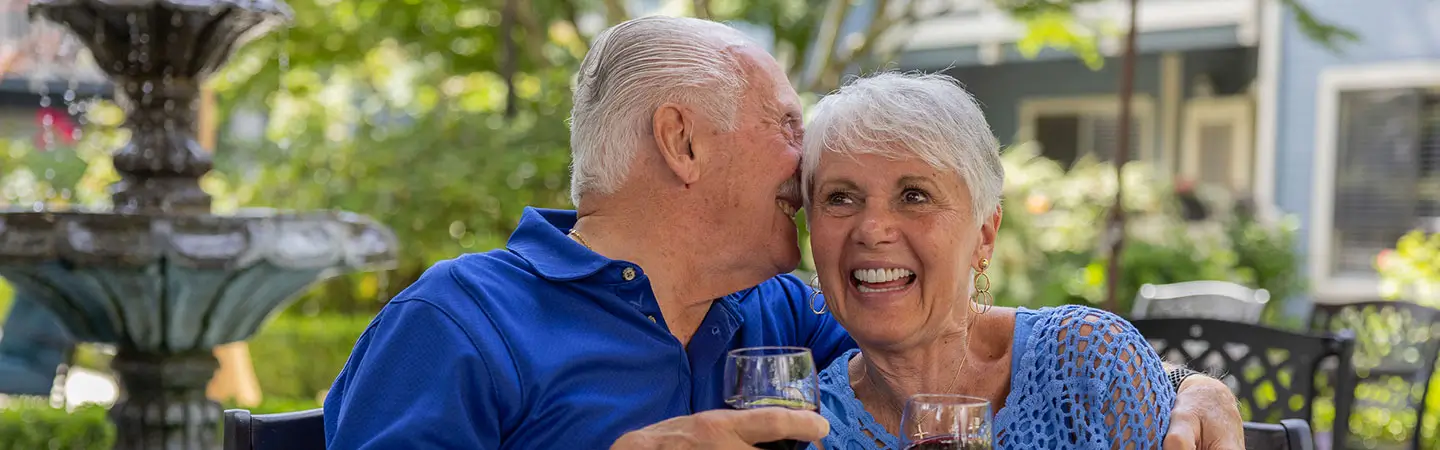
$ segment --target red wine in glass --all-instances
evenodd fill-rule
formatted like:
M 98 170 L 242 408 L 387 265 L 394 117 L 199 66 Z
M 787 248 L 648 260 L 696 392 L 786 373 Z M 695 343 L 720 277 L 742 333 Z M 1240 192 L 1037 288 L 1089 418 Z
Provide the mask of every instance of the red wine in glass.
M 773 407 L 818 412 L 818 382 L 812 356 L 808 349 L 801 347 L 757 347 L 737 349 L 728 353 L 725 374 L 725 396 L 727 405 L 734 409 L 751 409 Z M 809 444 L 794 439 L 753 444 L 758 448 L 766 450 L 801 450 Z
M 969 441 L 953 435 L 942 435 L 918 440 L 910 443 L 904 450 L 991 450 L 990 443 Z
M 764 450 L 803 450 L 809 444 L 804 442 L 792 440 L 781 440 L 783 441 L 778 441 L 759 443 L 753 444 L 757 449 Z
M 767 407 L 781 407 L 791 409 L 815 411 L 818 413 L 818 408 L 815 404 L 804 401 L 781 398 L 771 398 L 747 399 L 736 397 L 727 400 L 727 404 L 734 409 L 753 409 Z M 782 440 L 754 444 L 754 446 L 762 450 L 803 450 L 809 443 L 793 440 Z
M 988 401 L 981 398 L 941 394 L 920 394 L 911 397 L 907 402 L 902 413 L 901 429 L 907 431 L 902 437 L 906 450 L 988 450 L 992 448 L 993 436 L 991 432 L 991 409 Z

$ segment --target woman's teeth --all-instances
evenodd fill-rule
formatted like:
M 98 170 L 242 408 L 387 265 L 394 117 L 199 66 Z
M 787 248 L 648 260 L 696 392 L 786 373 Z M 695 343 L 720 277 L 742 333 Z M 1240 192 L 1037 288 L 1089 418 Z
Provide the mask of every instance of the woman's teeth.
M 876 284 L 892 284 L 896 281 L 911 277 L 915 274 L 907 269 L 897 268 L 889 269 L 858 269 L 851 272 L 854 279 L 860 282 L 856 284 L 857 290 L 862 293 L 879 293 L 896 291 L 905 288 L 909 283 L 901 283 L 881 288 L 870 286 Z
M 906 287 L 906 285 L 902 285 L 886 288 L 882 288 L 878 289 L 869 287 L 864 284 L 860 284 L 856 287 L 858 292 L 865 293 L 881 293 L 897 291 Z
M 896 280 L 914 275 L 911 270 L 900 268 L 893 268 L 891 269 L 858 269 L 853 271 L 852 274 L 857 280 L 868 283 L 882 283 Z

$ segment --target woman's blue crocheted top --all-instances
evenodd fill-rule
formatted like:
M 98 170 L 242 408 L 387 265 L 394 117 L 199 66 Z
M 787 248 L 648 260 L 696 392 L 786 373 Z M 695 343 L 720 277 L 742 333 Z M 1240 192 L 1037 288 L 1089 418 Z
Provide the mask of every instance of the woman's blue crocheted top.
M 1011 389 L 992 423 L 996 449 L 1089 449 L 1108 450 L 1112 448 L 1160 449 L 1167 428 L 1175 395 L 1158 358 L 1147 342 L 1128 322 L 1110 313 L 1087 307 L 1071 305 L 1037 310 L 1018 309 L 1012 350 Z M 832 429 L 823 442 L 827 450 L 901 449 L 900 440 L 877 423 L 856 398 L 850 382 L 848 363 L 860 350 L 850 350 L 819 374 L 822 413 Z

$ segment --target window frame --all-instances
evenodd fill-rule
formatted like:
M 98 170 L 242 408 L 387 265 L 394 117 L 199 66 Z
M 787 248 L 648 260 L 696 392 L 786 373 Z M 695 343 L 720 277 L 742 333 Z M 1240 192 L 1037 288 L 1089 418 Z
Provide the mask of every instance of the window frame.
M 1320 75 L 1316 101 L 1315 144 L 1312 178 L 1311 203 L 1308 249 L 1308 272 L 1315 300 L 1319 303 L 1346 303 L 1379 298 L 1379 273 L 1366 276 L 1337 276 L 1329 272 L 1334 258 L 1331 249 L 1331 241 L 1335 233 L 1334 226 L 1335 183 L 1341 120 L 1341 95 L 1346 92 L 1393 89 L 1440 87 L 1440 60 L 1412 60 L 1325 69 Z
M 1178 175 L 1199 183 L 1201 164 L 1200 145 L 1200 129 L 1205 125 L 1219 122 L 1232 126 L 1235 135 L 1231 136 L 1230 186 L 1222 186 L 1238 195 L 1245 195 L 1252 192 L 1255 184 L 1254 117 L 1254 103 L 1250 95 L 1195 98 L 1188 100 L 1184 108 Z
M 1039 117 L 1046 115 L 1081 115 L 1090 114 L 1118 116 L 1120 107 L 1118 95 L 1081 95 L 1075 96 L 1033 97 L 1021 99 L 1018 110 L 1017 142 L 1032 142 L 1036 140 L 1035 134 Z M 1132 156 L 1132 160 L 1152 163 L 1156 162 L 1155 145 L 1155 135 L 1158 125 L 1155 102 L 1151 95 L 1136 93 L 1131 98 L 1132 120 L 1139 125 L 1137 132 L 1139 140 L 1136 144 L 1137 154 Z M 1082 145 L 1091 140 L 1085 135 L 1087 131 L 1082 127 L 1077 141 Z M 1094 148 L 1086 149 L 1077 149 L 1077 158 L 1084 156 L 1083 150 L 1090 150 L 1093 155 Z

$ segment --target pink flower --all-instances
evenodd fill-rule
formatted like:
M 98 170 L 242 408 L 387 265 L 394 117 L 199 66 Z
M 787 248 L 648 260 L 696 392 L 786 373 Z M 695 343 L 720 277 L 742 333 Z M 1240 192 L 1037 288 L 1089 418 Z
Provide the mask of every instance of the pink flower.
M 1390 264 L 1394 254 L 1394 249 L 1384 249 L 1378 253 L 1375 259 L 1375 266 L 1380 270 L 1386 270 Z

